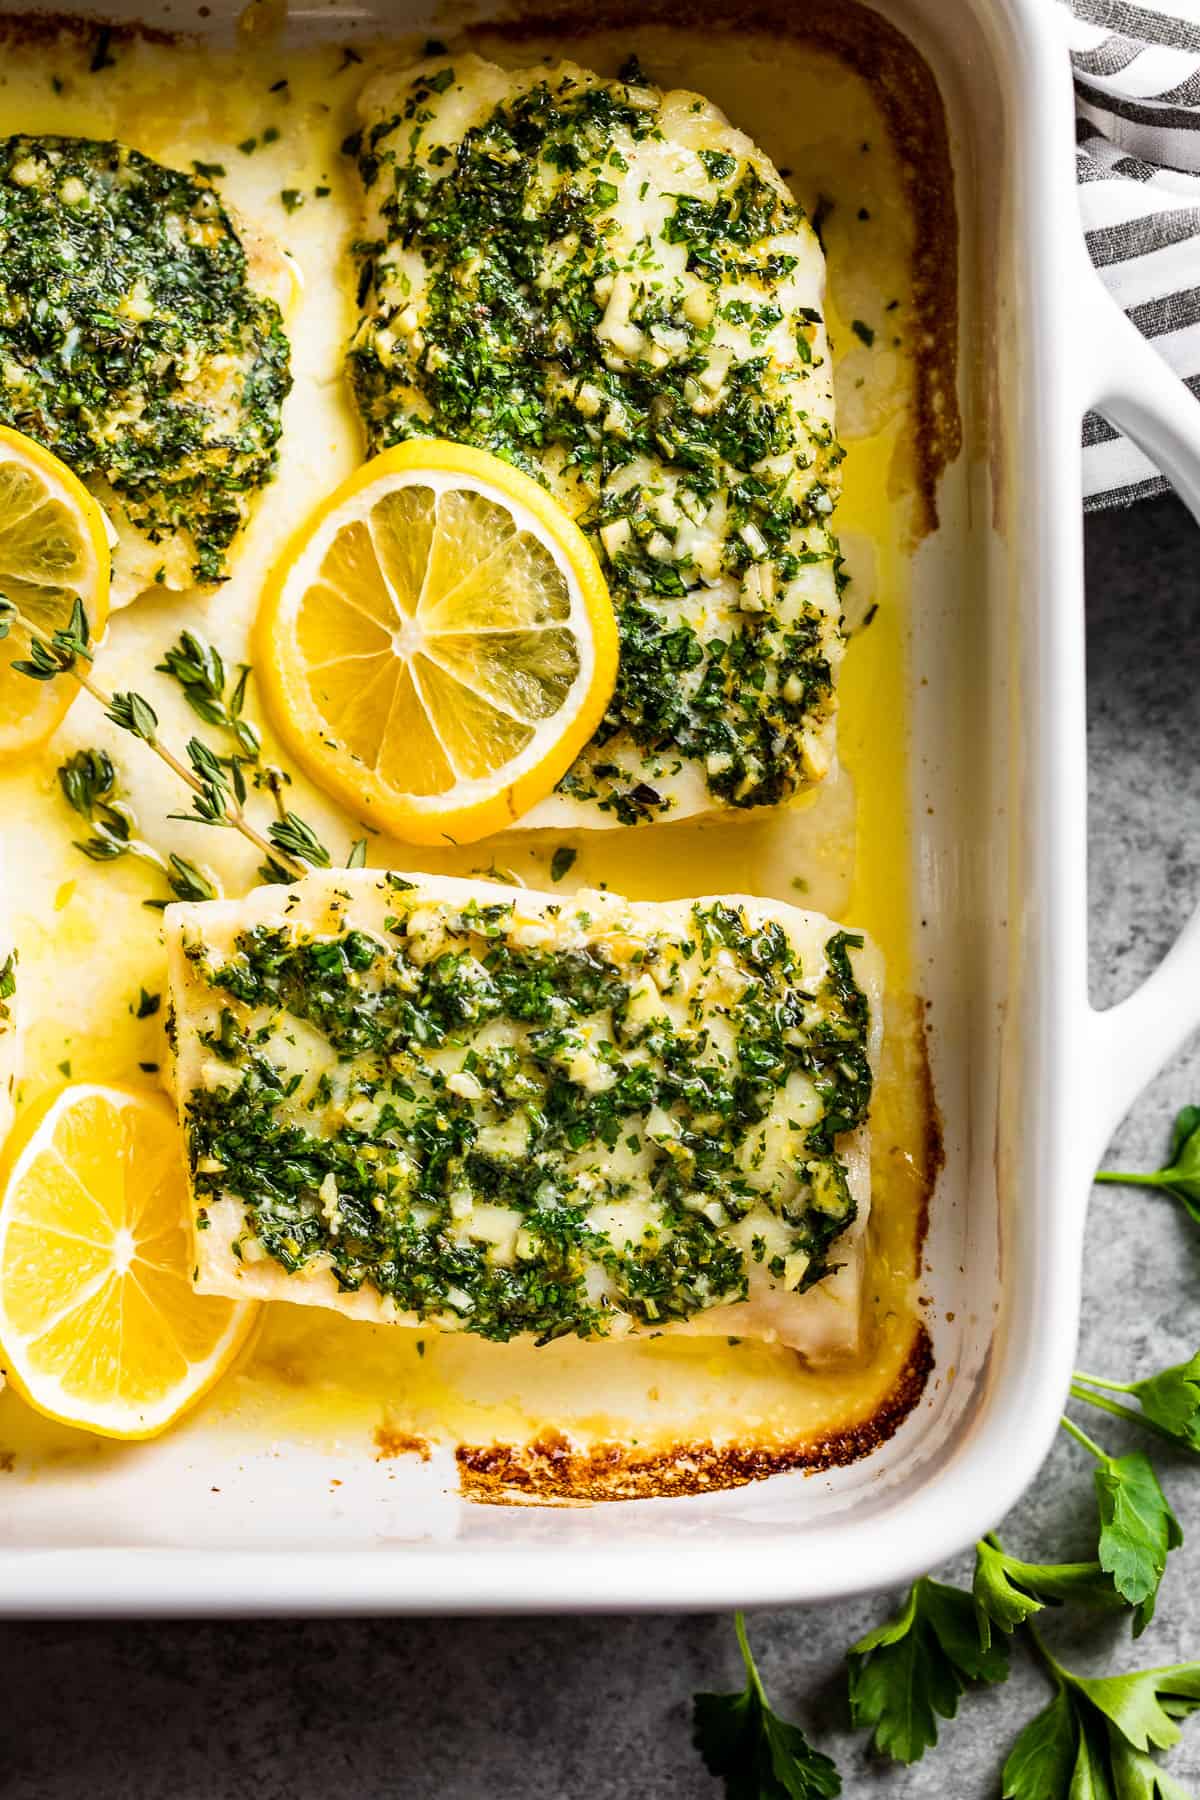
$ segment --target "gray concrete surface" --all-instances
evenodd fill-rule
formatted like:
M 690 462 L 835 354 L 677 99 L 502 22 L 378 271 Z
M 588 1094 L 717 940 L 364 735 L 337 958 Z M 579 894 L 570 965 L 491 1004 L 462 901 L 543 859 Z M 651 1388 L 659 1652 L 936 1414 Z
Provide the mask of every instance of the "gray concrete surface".
M 319 1800 L 334 1793 L 361 1800 L 714 1800 L 718 1792 L 689 1747 L 689 1697 L 696 1686 L 727 1687 L 739 1681 L 733 1632 L 725 1617 L 648 1617 L 576 1620 L 134 1625 L 24 1625 L 0 1628 L 0 1790 L 14 1800 L 241 1800 Z M 1197 529 L 1173 499 L 1088 523 L 1093 993 L 1098 1005 L 1120 998 L 1154 965 L 1200 892 L 1200 759 L 1195 691 L 1200 671 Z M 1018 1654 L 1008 1686 L 968 1699 L 936 1751 L 910 1771 L 879 1764 L 848 1729 L 842 1659 L 845 1646 L 887 1609 L 883 1597 L 827 1611 L 760 1614 L 750 1626 L 765 1677 L 780 1708 L 798 1716 L 840 1761 L 847 1796 L 895 1800 L 981 1800 L 999 1793 L 998 1772 L 1011 1737 L 1048 1696 L 1042 1675 Z M 1146 1371 L 1191 1352 L 1200 1338 L 1200 1234 L 1166 1200 L 1099 1188 L 1090 1220 L 1081 1365 L 1102 1372 Z M 1192 1540 L 1172 1560 L 1155 1625 L 1135 1650 L 1121 1622 L 1055 1633 L 1084 1664 L 1167 1663 L 1200 1654 L 1200 1472 L 1165 1454 L 1161 1473 Z M 1063 1441 L 1004 1530 L 1013 1547 L 1032 1555 L 1087 1554 L 1093 1505 L 1084 1456 Z M 1111 1157 L 1130 1167 L 1156 1165 L 1177 1107 L 1200 1096 L 1200 1045 L 1192 1046 L 1143 1097 L 1114 1140 Z M 1200 1722 L 1170 1764 L 1179 1778 L 1200 1789 Z M 1103 1436 L 1115 1448 L 1123 1436 L 1116 1425 Z

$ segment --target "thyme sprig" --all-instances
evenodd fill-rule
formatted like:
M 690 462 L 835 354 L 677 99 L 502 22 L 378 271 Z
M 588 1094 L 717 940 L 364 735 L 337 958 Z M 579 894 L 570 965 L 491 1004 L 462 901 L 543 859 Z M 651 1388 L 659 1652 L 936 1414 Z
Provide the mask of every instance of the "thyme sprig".
M 186 749 L 195 772 L 208 791 L 208 811 L 220 812 L 219 790 L 225 781 L 225 770 L 238 808 L 246 801 L 244 765 L 254 765 L 253 784 L 273 795 L 278 817 L 267 833 L 276 850 L 313 868 L 332 867 L 330 853 L 306 821 L 287 807 L 281 795 L 292 779 L 282 768 L 261 764 L 262 738 L 256 726 L 243 715 L 252 665 L 240 664 L 232 681 L 217 648 L 187 629 L 156 667 L 178 683 L 191 708 L 208 725 L 228 732 L 234 743 L 234 755 L 218 759 L 200 740 L 192 739 Z M 287 870 L 270 855 L 258 871 L 268 881 L 288 880 Z M 365 855 L 365 840 L 358 840 L 351 847 L 346 867 L 360 866 Z M 198 797 L 192 804 L 198 814 L 206 803 Z M 222 823 L 220 817 L 207 817 L 205 822 Z
M 189 741 L 186 762 L 160 740 L 158 716 L 144 696 L 131 692 L 108 693 L 86 670 L 91 663 L 90 628 L 85 609 L 76 598 L 68 625 L 46 635 L 6 596 L 0 595 L 0 622 L 7 632 L 15 623 L 29 636 L 29 658 L 13 661 L 12 668 L 34 680 L 49 681 L 68 674 L 96 700 L 112 723 L 145 743 L 195 795 L 192 816 L 204 823 L 235 828 L 262 852 L 272 873 L 267 879 L 295 879 L 312 867 L 330 867 L 328 854 L 308 827 L 293 828 L 304 823 L 291 814 L 271 826 L 266 837 L 247 818 L 243 806 L 246 790 L 240 767 L 233 771 L 195 738 Z
M 208 900 L 220 897 L 220 889 L 212 877 L 194 863 L 173 853 L 165 856 L 138 834 L 132 809 L 120 797 L 115 766 L 106 751 L 95 747 L 76 751 L 58 770 L 59 783 L 68 805 L 92 826 L 92 834 L 84 840 L 75 840 L 75 847 L 92 860 L 105 863 L 128 855 L 162 874 L 172 895 L 179 900 Z M 168 903 L 154 899 L 145 904 L 158 908 Z
M 261 736 L 256 726 L 243 715 L 251 665 L 241 663 L 231 684 L 228 680 L 224 662 L 218 649 L 186 629 L 155 668 L 176 681 L 192 709 L 205 724 L 225 730 L 233 738 L 237 755 L 251 763 L 257 762 L 261 753 Z

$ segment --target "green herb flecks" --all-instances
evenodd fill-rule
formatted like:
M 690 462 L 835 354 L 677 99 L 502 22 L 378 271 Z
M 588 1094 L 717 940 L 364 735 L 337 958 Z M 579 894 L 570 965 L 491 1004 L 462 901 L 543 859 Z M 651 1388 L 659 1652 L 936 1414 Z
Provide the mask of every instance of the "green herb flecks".
M 7 1028 L 12 1019 L 11 1002 L 17 993 L 17 954 L 15 949 L 10 949 L 0 965 L 0 1030 Z

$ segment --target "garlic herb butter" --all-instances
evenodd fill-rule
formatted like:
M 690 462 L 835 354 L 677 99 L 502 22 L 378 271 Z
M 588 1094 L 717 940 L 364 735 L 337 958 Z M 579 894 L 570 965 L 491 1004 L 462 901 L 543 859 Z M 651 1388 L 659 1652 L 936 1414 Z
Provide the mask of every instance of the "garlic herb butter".
M 499 1340 L 650 1331 L 723 1309 L 712 1329 L 788 1334 L 788 1312 L 831 1273 L 866 1190 L 850 1173 L 871 1098 L 872 1009 L 854 963 L 874 968 L 861 938 L 785 905 L 731 898 L 654 905 L 588 892 L 563 900 L 478 882 L 360 872 L 310 876 L 291 889 L 265 889 L 245 900 L 168 911 L 176 1086 L 195 1196 L 200 1286 L 336 1304 L 367 1298 L 370 1316 L 429 1322 Z

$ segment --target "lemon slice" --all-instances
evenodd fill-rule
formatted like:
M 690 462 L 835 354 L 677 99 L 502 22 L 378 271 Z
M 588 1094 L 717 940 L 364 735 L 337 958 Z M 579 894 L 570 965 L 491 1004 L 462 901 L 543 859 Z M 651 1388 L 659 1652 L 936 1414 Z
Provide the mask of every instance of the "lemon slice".
M 0 427 L 0 589 L 44 636 L 68 624 L 76 598 L 84 604 L 94 640 L 102 636 L 108 613 L 110 560 L 104 516 L 96 501 L 62 462 L 36 442 L 9 428 Z M 36 746 L 53 732 L 80 690 L 68 676 L 41 683 L 14 671 L 11 664 L 28 655 L 29 634 L 15 624 L 0 645 L 0 759 L 14 757 Z
M 249 1337 L 259 1312 L 255 1303 L 198 1296 L 192 1288 L 187 1185 L 177 1120 L 164 1096 L 109 1087 L 75 1084 L 64 1089 L 18 1127 L 0 1162 L 0 1347 L 8 1377 L 19 1394 L 41 1414 L 110 1438 L 144 1438 L 157 1434 L 193 1405 L 230 1365 Z
M 502 829 L 548 794 L 599 725 L 616 680 L 619 640 L 600 566 L 580 530 L 539 484 L 488 453 L 438 440 L 417 440 L 387 451 L 366 464 L 321 504 L 290 545 L 269 581 L 259 616 L 257 665 L 280 733 L 314 780 L 364 820 L 410 843 L 468 842 Z

